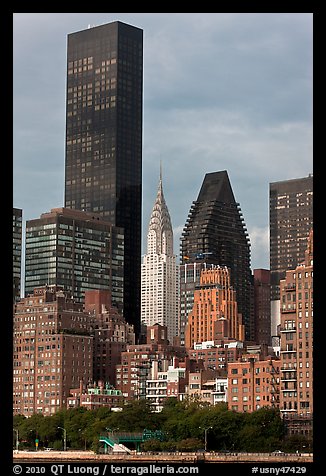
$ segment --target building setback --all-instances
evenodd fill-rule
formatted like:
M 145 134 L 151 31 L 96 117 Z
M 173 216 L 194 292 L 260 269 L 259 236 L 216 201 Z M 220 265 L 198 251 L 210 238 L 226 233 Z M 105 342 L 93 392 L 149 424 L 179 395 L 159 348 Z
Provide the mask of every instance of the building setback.
M 13 208 L 13 300 L 14 302 L 20 299 L 21 291 L 21 269 L 22 247 L 22 210 L 17 208 Z
M 147 237 L 147 253 L 144 255 L 141 270 L 141 323 L 146 326 L 152 326 L 156 323 L 167 327 L 169 341 L 172 345 L 174 337 L 178 335 L 179 328 L 178 321 L 178 267 L 176 263 L 176 256 L 173 252 L 173 231 L 170 216 L 163 193 L 162 176 L 160 175 L 158 190 L 154 206 L 150 218 Z
M 113 225 L 124 229 L 125 244 L 123 312 L 127 322 L 134 325 L 137 335 L 140 327 L 141 241 L 142 194 L 142 122 L 143 92 L 143 31 L 138 28 L 118 21 L 68 34 L 67 55 L 66 131 L 65 186 L 65 207 L 99 213 Z
M 250 342 L 254 337 L 253 286 L 253 279 L 250 267 L 250 243 L 239 204 L 235 200 L 227 172 L 222 171 L 206 174 L 200 191 L 197 200 L 193 202 L 181 238 L 181 264 L 202 261 L 212 264 L 229 267 L 231 274 L 231 283 L 237 294 L 238 309 L 242 316 L 245 329 L 245 339 Z
M 293 270 L 286 271 L 286 278 L 280 282 L 281 314 L 281 325 L 280 329 L 281 339 L 281 412 L 285 415 L 313 416 L 313 234 L 311 229 L 309 237 L 304 261 Z
M 313 226 L 313 174 L 307 177 L 270 183 L 269 199 L 270 215 L 270 268 L 271 292 L 272 335 L 277 335 L 277 327 L 280 322 L 279 306 L 280 292 L 280 280 L 285 278 L 286 271 L 295 269 L 305 258 L 305 252 L 307 245 L 307 239 L 310 230 Z
M 35 287 L 47 284 L 62 286 L 66 291 L 70 292 L 76 301 L 83 302 L 85 290 L 102 289 L 110 290 L 112 297 L 112 302 L 118 309 L 122 310 L 123 304 L 123 277 L 124 243 L 123 230 L 113 226 L 97 214 L 64 208 L 57 208 L 41 215 L 39 219 L 29 220 L 26 224 L 25 282 L 25 295 L 32 292 Z
M 56 286 L 45 286 L 34 289 L 33 293 L 15 304 L 14 315 L 13 392 L 13 413 L 28 416 L 37 413 L 48 415 L 66 407 L 70 389 L 78 387 L 81 380 L 88 383 L 93 381 L 93 338 L 90 334 L 91 321 L 89 315 L 83 311 L 81 304 L 75 302 L 60 288 Z

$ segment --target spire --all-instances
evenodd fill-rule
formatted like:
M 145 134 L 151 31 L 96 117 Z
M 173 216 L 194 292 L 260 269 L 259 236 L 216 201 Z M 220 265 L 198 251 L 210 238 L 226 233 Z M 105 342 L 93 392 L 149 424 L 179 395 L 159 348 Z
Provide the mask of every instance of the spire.
M 160 160 L 160 169 L 159 182 L 157 194 L 150 219 L 148 231 L 148 250 L 157 254 L 173 254 L 173 234 L 170 216 L 165 200 L 163 191 L 162 174 L 162 164 Z M 153 240 L 153 236 L 155 236 L 155 243 Z

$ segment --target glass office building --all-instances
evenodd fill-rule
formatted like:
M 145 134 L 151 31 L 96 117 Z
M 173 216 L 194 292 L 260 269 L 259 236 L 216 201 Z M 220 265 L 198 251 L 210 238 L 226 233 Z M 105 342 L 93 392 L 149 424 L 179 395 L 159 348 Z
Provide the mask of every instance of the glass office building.
M 65 207 L 80 210 L 96 212 L 113 225 L 124 229 L 125 250 L 124 259 L 124 305 L 123 314 L 127 322 L 134 325 L 136 334 L 140 330 L 141 244 L 142 185 L 142 125 L 143 89 L 143 31 L 136 27 L 117 21 L 69 34 L 67 46 L 66 138 L 65 181 Z
M 61 286 L 72 295 L 76 302 L 83 302 L 85 290 L 106 289 L 112 293 L 112 302 L 121 312 L 123 303 L 123 278 L 124 246 L 123 229 L 113 226 L 98 215 L 64 208 L 59 208 L 43 214 L 37 219 L 27 221 L 26 226 L 25 281 L 25 296 L 32 293 L 34 288 L 48 284 Z
M 229 267 L 231 283 L 237 293 L 238 310 L 242 315 L 243 323 L 245 327 L 245 338 L 249 341 L 254 340 L 253 278 L 250 267 L 250 246 L 249 237 L 244 222 L 240 206 L 235 200 L 227 172 L 222 171 L 206 174 L 197 199 L 192 205 L 181 238 L 181 264 L 200 262 Z

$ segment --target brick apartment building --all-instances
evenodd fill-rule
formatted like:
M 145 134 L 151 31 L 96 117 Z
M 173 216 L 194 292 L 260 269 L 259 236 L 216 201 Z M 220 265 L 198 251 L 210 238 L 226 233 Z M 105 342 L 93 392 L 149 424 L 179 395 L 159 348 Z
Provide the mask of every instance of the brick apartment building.
M 286 278 L 280 282 L 281 324 L 280 330 L 281 336 L 281 410 L 284 415 L 297 414 L 303 416 L 313 415 L 313 233 L 311 229 L 305 256 L 305 260 L 293 270 L 286 271 Z
M 118 410 L 122 409 L 124 399 L 121 391 L 112 388 L 109 384 L 105 384 L 99 380 L 98 385 L 94 384 L 90 385 L 85 389 L 82 382 L 80 382 L 80 387 L 75 389 L 70 389 L 70 395 L 67 399 L 67 409 L 81 406 L 93 411 L 101 407 L 107 407 Z
M 93 375 L 94 381 L 101 381 L 105 384 L 109 383 L 114 388 L 116 384 L 116 365 L 121 364 L 121 353 L 126 350 L 128 344 L 135 344 L 135 335 L 133 326 L 127 323 L 116 307 L 112 304 L 110 291 L 101 289 L 102 290 L 91 290 L 85 292 L 85 312 L 88 312 L 92 318 L 92 333 L 94 336 L 94 348 Z
M 280 360 L 275 357 L 271 357 L 267 358 L 260 354 L 244 354 L 239 361 L 228 364 L 228 409 L 241 412 L 252 412 L 264 406 L 279 407 L 280 375 Z
M 178 358 L 174 357 L 170 366 L 168 361 L 164 366 L 168 365 L 167 371 L 159 371 L 159 361 L 153 361 L 149 378 L 146 382 L 146 399 L 151 405 L 154 411 L 161 411 L 165 400 L 170 397 L 174 397 L 179 400 L 183 400 L 185 393 L 192 362 L 186 356 L 184 361 L 180 361 Z
M 17 302 L 14 307 L 13 380 L 13 413 L 30 416 L 34 413 L 52 414 L 62 408 L 66 407 L 70 389 L 79 386 L 80 379 L 87 383 L 93 381 L 93 338 L 90 334 L 91 318 L 89 314 L 84 312 L 82 305 L 76 302 L 59 287 L 53 285 L 35 288 L 33 293 Z
M 172 361 L 173 357 L 177 357 L 183 360 L 186 356 L 186 349 L 183 347 L 178 347 L 169 345 L 167 335 L 167 328 L 158 324 L 147 327 L 147 340 L 146 344 L 128 345 L 126 351 L 122 352 L 121 357 L 121 364 L 116 366 L 116 388 L 120 390 L 126 399 L 141 398 L 146 398 L 146 381 L 150 378 L 152 365 L 156 360 L 158 363 L 158 371 L 167 371 L 169 365 Z
M 210 341 L 195 344 L 193 349 L 187 349 L 188 356 L 192 359 L 203 364 L 203 367 L 208 370 L 225 369 L 226 371 L 228 363 L 237 361 L 244 351 L 243 342 L 237 341 L 230 339 Z
M 189 373 L 188 385 L 187 386 L 187 395 L 193 398 L 198 398 L 201 402 L 205 402 L 213 405 L 219 402 L 227 402 L 227 372 L 224 370 L 207 370 L 203 369 L 199 371 Z

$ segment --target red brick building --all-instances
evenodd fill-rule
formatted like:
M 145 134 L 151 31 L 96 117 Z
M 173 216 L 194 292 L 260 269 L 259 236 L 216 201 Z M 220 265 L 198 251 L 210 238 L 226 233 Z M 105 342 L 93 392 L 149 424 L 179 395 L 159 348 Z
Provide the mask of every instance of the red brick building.
M 313 233 L 311 229 L 308 241 L 308 245 L 305 255 L 305 261 L 292 271 L 287 271 L 285 279 L 280 281 L 281 323 L 280 329 L 281 337 L 281 410 L 285 415 L 296 414 L 303 416 L 313 414 Z
M 116 366 L 116 388 L 120 390 L 125 398 L 129 399 L 138 398 L 146 398 L 146 381 L 150 378 L 152 365 L 154 361 L 158 361 L 158 371 L 167 371 L 170 362 L 172 362 L 173 357 L 179 357 L 182 361 L 186 356 L 186 349 L 183 347 L 177 347 L 168 344 L 167 333 L 167 328 L 158 324 L 147 328 L 147 344 L 128 345 L 126 351 L 122 352 L 121 357 L 121 364 Z
M 100 381 L 97 385 L 93 384 L 84 389 L 81 381 L 80 388 L 70 390 L 70 395 L 67 400 L 67 408 L 72 408 L 81 406 L 90 410 L 94 410 L 100 407 L 107 407 L 119 410 L 123 406 L 124 399 L 121 391 L 114 389 L 108 384 L 104 384 Z
M 110 291 L 106 290 L 90 290 L 85 292 L 85 312 L 88 312 L 92 318 L 94 341 L 93 379 L 96 381 L 101 381 L 115 387 L 116 383 L 116 365 L 121 364 L 121 353 L 126 350 L 127 346 L 135 343 L 135 335 L 133 326 L 127 323 L 123 316 L 119 312 L 116 307 L 112 305 Z
M 218 340 L 209 342 L 205 342 L 195 345 L 193 349 L 187 349 L 188 355 L 190 358 L 203 363 L 203 367 L 208 370 L 224 369 L 226 372 L 228 363 L 237 361 L 244 351 L 243 348 L 243 343 L 239 341 L 224 339 L 226 340 Z
M 280 360 L 274 357 L 265 358 L 260 356 L 260 354 L 247 354 L 242 356 L 238 362 L 228 363 L 228 409 L 241 412 L 252 412 L 264 406 L 279 407 L 280 373 Z
M 16 303 L 14 307 L 13 378 L 13 414 L 23 414 L 29 417 L 34 413 L 52 414 L 62 408 L 66 407 L 70 389 L 79 386 L 80 379 L 87 383 L 93 381 L 93 338 L 90 333 L 91 323 L 91 316 L 84 312 L 82 305 L 76 302 L 58 286 L 45 286 L 36 288 L 32 294 Z

